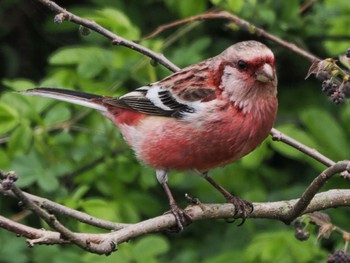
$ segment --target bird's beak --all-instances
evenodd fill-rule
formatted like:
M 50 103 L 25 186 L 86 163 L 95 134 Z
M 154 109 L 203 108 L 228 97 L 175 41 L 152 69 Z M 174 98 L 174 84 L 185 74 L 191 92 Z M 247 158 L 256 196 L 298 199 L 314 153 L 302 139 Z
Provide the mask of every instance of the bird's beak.
M 255 79 L 259 81 L 265 83 L 269 81 L 273 81 L 275 78 L 275 74 L 274 70 L 270 64 L 266 63 L 255 73 Z

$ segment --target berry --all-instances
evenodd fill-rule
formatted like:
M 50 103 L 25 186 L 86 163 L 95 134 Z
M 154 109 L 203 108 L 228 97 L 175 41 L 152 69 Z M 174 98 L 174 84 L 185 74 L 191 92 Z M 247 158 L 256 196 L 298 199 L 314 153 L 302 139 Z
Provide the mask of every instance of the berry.
M 345 96 L 344 92 L 340 91 L 341 90 L 337 90 L 330 96 L 332 101 L 336 104 L 338 104 L 344 102 L 345 98 Z
M 338 250 L 334 252 L 335 253 L 329 255 L 327 259 L 327 263 L 350 263 L 350 254 L 345 252 L 341 250 Z
M 322 81 L 322 90 L 327 96 L 331 96 L 337 89 L 338 88 L 338 84 L 329 79 Z

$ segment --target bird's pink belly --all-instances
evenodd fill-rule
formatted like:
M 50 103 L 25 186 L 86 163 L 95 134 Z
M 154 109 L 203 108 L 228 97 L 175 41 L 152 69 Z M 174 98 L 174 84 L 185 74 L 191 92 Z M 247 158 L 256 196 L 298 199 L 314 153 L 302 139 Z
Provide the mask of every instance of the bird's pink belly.
M 139 144 L 135 150 L 138 158 L 148 165 L 157 169 L 168 169 L 183 170 L 194 169 L 203 171 L 230 163 L 240 158 L 248 153 L 258 146 L 267 135 L 271 127 L 267 127 L 264 131 L 257 127 L 252 127 L 251 120 L 244 118 L 231 119 L 230 122 L 212 121 L 198 127 L 182 122 L 181 125 L 173 121 L 161 125 L 146 129 Z M 257 133 L 251 130 L 257 128 L 261 130 Z M 256 136 L 251 137 L 252 133 Z

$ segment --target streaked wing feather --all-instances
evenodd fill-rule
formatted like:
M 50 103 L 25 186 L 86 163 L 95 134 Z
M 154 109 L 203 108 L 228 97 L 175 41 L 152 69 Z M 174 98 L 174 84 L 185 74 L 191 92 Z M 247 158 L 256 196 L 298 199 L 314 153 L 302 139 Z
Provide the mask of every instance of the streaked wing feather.
M 194 104 L 199 101 L 209 101 L 216 98 L 216 90 L 214 86 L 209 87 L 206 81 L 208 72 L 208 69 L 205 63 L 200 65 L 194 70 L 192 66 L 184 69 L 172 75 L 161 81 L 145 86 L 139 88 L 118 98 L 107 98 L 103 100 L 103 102 L 110 105 L 137 111 L 150 115 L 162 116 L 180 118 L 182 117 L 184 113 L 192 113 L 196 111 Z
M 173 111 L 167 111 L 155 106 L 149 99 L 140 97 L 121 97 L 119 98 L 112 98 L 104 99 L 104 101 L 103 102 L 109 105 L 120 107 L 122 108 L 134 110 L 143 113 L 150 115 L 161 116 L 171 116 L 173 113 Z

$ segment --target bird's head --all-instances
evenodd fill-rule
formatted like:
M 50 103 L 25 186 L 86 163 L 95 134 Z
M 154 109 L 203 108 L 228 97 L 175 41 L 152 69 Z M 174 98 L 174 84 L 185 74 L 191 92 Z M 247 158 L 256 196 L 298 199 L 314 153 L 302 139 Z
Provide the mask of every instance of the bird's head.
M 227 96 L 231 101 L 245 105 L 247 103 L 259 98 L 275 98 L 277 93 L 277 80 L 274 62 L 274 56 L 272 52 L 268 47 L 261 43 L 256 41 L 245 41 L 233 45 L 216 57 L 219 70 L 221 73 L 221 79 L 220 86 L 223 96 Z

